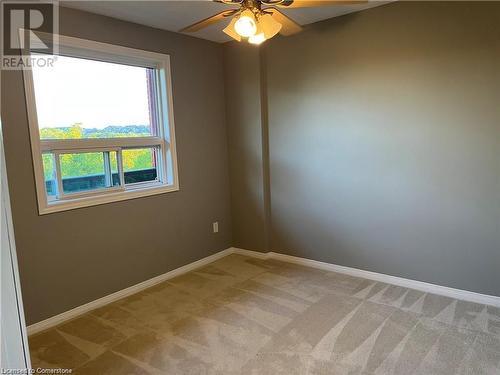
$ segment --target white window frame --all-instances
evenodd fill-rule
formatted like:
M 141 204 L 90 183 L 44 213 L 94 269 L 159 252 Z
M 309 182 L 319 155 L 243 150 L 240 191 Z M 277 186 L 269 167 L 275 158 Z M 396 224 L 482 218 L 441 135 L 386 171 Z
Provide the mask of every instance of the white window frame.
M 158 133 L 151 136 L 129 138 L 40 140 L 32 69 L 24 68 L 23 73 L 33 161 L 39 212 L 40 215 L 56 212 L 165 193 L 179 190 L 179 185 L 174 123 L 170 61 L 169 55 L 114 45 L 83 39 L 59 35 L 58 40 L 59 55 L 83 58 L 155 69 L 156 74 L 158 107 L 157 109 Z M 42 153 L 51 152 L 57 158 L 60 153 L 117 151 L 117 157 L 121 159 L 121 149 L 144 148 L 159 147 L 158 181 L 129 184 L 125 185 L 123 171 L 119 162 L 120 186 L 78 193 L 63 194 L 57 199 L 49 199 L 46 190 L 42 157 Z M 52 42 L 52 34 L 37 33 L 38 37 L 47 44 Z M 56 176 L 56 184 L 62 185 L 62 180 Z M 56 161 L 56 174 L 61 172 Z

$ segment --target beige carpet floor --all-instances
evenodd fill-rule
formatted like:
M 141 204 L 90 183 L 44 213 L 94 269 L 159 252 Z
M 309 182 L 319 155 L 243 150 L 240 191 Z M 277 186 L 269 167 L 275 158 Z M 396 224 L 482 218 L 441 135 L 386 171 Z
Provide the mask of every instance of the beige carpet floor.
M 260 260 L 237 255 L 230 255 L 209 265 L 67 322 L 55 328 L 29 337 L 33 367 L 59 367 L 76 369 L 73 374 L 109 375 L 172 374 L 324 374 L 330 375 L 359 374 L 395 374 L 408 375 L 457 374 L 461 375 L 500 374 L 500 309 L 425 293 L 391 285 L 271 260 Z

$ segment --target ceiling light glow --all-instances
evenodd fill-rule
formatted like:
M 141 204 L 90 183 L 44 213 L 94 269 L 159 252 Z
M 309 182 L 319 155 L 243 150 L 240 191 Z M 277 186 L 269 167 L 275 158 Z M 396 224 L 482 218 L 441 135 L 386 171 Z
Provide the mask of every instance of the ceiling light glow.
M 265 41 L 266 39 L 264 33 L 259 33 L 249 37 L 248 42 L 252 44 L 258 45 Z
M 240 17 L 236 21 L 234 25 L 234 29 L 236 33 L 243 37 L 250 37 L 256 34 L 257 28 L 257 24 L 253 12 L 248 9 L 243 11 Z

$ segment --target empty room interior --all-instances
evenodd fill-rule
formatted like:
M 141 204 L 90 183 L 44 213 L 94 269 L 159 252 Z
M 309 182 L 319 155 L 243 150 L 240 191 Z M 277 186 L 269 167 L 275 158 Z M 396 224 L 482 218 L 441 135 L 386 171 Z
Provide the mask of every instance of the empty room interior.
M 1 238 L 1 374 L 154 375 L 165 374 L 342 375 L 500 375 L 500 1 L 402 1 L 278 0 L 120 1 L 2 1 L 1 88 L 2 227 Z

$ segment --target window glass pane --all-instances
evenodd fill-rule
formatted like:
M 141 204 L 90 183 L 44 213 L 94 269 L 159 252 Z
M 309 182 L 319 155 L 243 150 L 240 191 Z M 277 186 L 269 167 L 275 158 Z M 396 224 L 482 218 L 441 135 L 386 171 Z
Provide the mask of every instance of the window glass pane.
M 55 197 L 57 190 L 57 183 L 55 175 L 55 164 L 53 154 L 45 153 L 42 156 L 43 167 L 44 173 L 44 177 L 46 192 L 49 197 Z
M 33 75 L 40 139 L 71 139 L 152 136 L 156 134 L 156 107 L 155 96 L 148 93 L 154 92 L 155 78 L 155 70 L 153 69 L 71 57 L 58 56 L 53 67 L 33 67 Z
M 139 149 L 126 149 L 122 150 L 123 163 L 125 184 L 144 182 L 158 181 L 157 164 L 157 148 L 141 148 Z
M 89 191 L 119 185 L 119 178 L 115 179 L 111 183 L 111 175 L 108 173 L 113 170 L 113 163 L 112 159 L 114 158 L 115 170 L 117 170 L 116 161 L 116 152 L 112 151 L 109 158 L 111 166 L 107 166 L 107 158 L 103 152 L 69 153 L 60 155 L 60 162 L 63 192 L 66 194 Z
M 117 154 L 116 152 L 111 152 L 109 153 L 110 157 L 110 166 L 112 177 L 112 185 L 115 186 L 119 186 L 120 184 L 120 180 L 118 167 Z

